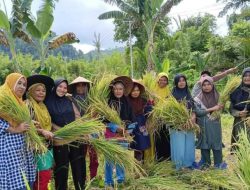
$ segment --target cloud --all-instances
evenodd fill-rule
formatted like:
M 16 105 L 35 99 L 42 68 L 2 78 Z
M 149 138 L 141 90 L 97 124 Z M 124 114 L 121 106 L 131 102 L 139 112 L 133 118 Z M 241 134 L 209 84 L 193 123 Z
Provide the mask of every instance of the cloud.
M 183 19 L 185 19 L 192 16 L 196 16 L 199 14 L 203 14 L 208 13 L 213 15 L 216 17 L 218 16 L 220 11 L 222 10 L 225 5 L 226 4 L 222 3 L 216 2 L 216 0 L 211 0 L 207 1 L 203 0 L 183 0 L 183 1 L 173 8 L 170 12 L 168 16 L 176 18 L 179 16 Z M 228 27 L 227 25 L 226 18 L 225 16 L 221 18 L 217 18 L 217 28 L 216 33 L 220 35 L 226 35 L 228 31 Z M 172 23 L 174 29 L 176 29 L 178 27 L 174 24 L 176 23 Z
M 85 54 L 89 52 L 90 51 L 94 50 L 96 48 L 92 45 L 86 44 L 77 43 L 72 44 L 73 46 L 74 47 L 78 50 L 84 51 L 82 52 L 85 53 Z
M 54 22 L 51 29 L 59 35 L 68 32 L 74 32 L 80 40 L 80 44 L 74 45 L 76 47 L 81 48 L 85 51 L 89 51 L 93 49 L 94 32 L 100 33 L 101 39 L 101 49 L 107 49 L 117 47 L 124 46 L 125 44 L 114 42 L 113 38 L 114 36 L 114 25 L 111 20 L 99 20 L 98 17 L 101 14 L 107 11 L 118 9 L 117 7 L 111 5 L 106 3 L 102 0 L 61 0 L 56 3 L 54 14 Z M 186 18 L 194 15 L 194 16 L 201 12 L 202 13 L 207 12 L 217 16 L 223 5 L 215 2 L 217 0 L 211 0 L 207 1 L 203 0 L 183 0 L 182 2 L 173 8 L 168 16 L 175 17 L 180 14 L 181 18 Z M 226 17 L 218 19 L 218 28 L 217 33 L 225 35 L 227 32 Z M 32 4 L 32 13 L 36 16 L 36 12 L 41 4 L 41 0 L 35 0 Z M 6 2 L 9 15 L 11 12 L 11 0 L 9 0 Z M 3 9 L 3 5 L 1 8 Z

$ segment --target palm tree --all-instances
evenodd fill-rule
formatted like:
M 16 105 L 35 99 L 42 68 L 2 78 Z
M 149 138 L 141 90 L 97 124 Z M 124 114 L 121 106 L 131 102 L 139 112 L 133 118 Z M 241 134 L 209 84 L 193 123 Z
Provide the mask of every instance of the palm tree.
M 97 55 L 97 59 L 99 59 L 101 51 L 101 40 L 100 33 L 98 33 L 98 36 L 94 31 L 94 38 L 93 43 L 96 49 Z
M 225 7 L 223 9 L 219 14 L 220 17 L 224 16 L 230 9 L 234 9 L 235 10 L 239 8 L 249 7 L 248 6 L 250 5 L 250 1 L 248 0 L 217 0 L 217 2 L 221 2 L 226 3 Z
M 143 25 L 147 33 L 147 70 L 149 71 L 154 69 L 155 68 L 154 57 L 154 33 L 156 25 L 165 17 L 167 13 L 169 13 L 172 7 L 182 1 L 180 0 L 169 0 L 165 2 L 163 1 L 165 0 L 138 0 L 136 6 L 134 6 L 130 3 L 126 3 L 129 1 L 123 0 L 104 0 L 107 2 L 116 4 L 120 9 L 120 11 L 110 11 L 102 14 L 97 18 L 102 19 L 109 19 L 113 18 L 118 19 L 129 20 L 132 22 L 132 26 L 134 26 L 134 27 Z

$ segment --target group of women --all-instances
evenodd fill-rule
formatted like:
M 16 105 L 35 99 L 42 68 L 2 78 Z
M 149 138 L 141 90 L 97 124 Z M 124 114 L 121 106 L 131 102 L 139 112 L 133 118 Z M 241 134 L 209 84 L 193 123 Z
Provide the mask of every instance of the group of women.
M 54 81 L 50 77 L 42 75 L 34 75 L 27 78 L 17 72 L 7 75 L 5 82 L 0 88 L 0 93 L 7 92 L 9 96 L 14 97 L 20 106 L 28 106 L 30 115 L 37 129 L 38 134 L 46 138 L 48 150 L 45 154 L 38 154 L 27 148 L 25 140 L 25 134 L 29 129 L 29 125 L 25 123 L 15 123 L 12 118 L 0 112 L 0 190 L 10 189 L 19 190 L 27 189 L 27 180 L 31 189 L 47 190 L 53 174 L 56 190 L 67 190 L 69 166 L 70 163 L 75 189 L 84 189 L 86 177 L 86 156 L 89 152 L 90 162 L 90 179 L 94 178 L 97 174 L 98 164 L 97 154 L 93 147 L 75 142 L 61 146 L 60 141 L 52 133 L 86 114 L 79 102 L 84 102 L 88 94 L 88 90 L 91 86 L 91 82 L 80 76 L 70 83 L 65 79 L 58 79 Z M 175 76 L 173 90 L 169 90 L 169 79 L 167 73 L 160 73 L 156 80 L 155 92 L 157 96 L 164 99 L 172 96 L 178 101 L 186 100 L 186 108 L 192 112 L 191 122 L 199 124 L 200 132 L 177 130 L 167 123 L 156 133 L 150 133 L 147 121 L 149 112 L 153 110 L 155 100 L 147 100 L 145 94 L 145 87 L 139 82 L 124 76 L 114 78 L 110 84 L 110 91 L 108 105 L 116 110 L 125 124 L 126 128 L 105 120 L 106 127 L 105 138 L 117 139 L 121 147 L 134 150 L 134 156 L 139 162 L 171 160 L 175 165 L 176 169 L 204 167 L 210 167 L 211 163 L 210 153 L 212 149 L 214 160 L 214 167 L 225 169 L 227 165 L 223 162 L 222 151 L 222 139 L 221 120 L 210 117 L 212 113 L 223 108 L 219 103 L 219 95 L 214 84 L 214 77 L 209 76 L 210 72 L 203 72 L 195 90 L 195 96 L 191 95 L 185 75 L 179 74 Z M 246 101 L 250 99 L 250 68 L 245 68 L 242 74 L 242 83 L 230 96 L 231 102 L 230 111 L 235 118 L 232 137 L 232 144 L 237 141 L 240 130 L 244 128 L 242 121 L 249 115 L 250 107 Z M 113 173 L 115 167 L 117 183 L 122 185 L 125 179 L 125 168 L 106 161 L 105 166 L 105 186 L 114 186 Z M 201 161 L 196 165 L 195 158 L 195 148 L 201 149 Z M 124 134 L 133 136 L 134 141 L 129 144 L 124 138 Z M 228 70 L 225 75 L 234 72 L 234 70 Z

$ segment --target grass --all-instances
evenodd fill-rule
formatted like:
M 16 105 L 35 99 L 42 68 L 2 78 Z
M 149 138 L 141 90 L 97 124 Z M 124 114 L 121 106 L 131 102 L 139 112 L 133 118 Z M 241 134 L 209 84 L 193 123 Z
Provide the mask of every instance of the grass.
M 236 153 L 235 171 L 237 176 L 241 179 L 243 185 L 244 183 L 245 187 L 250 187 L 250 149 L 250 145 L 249 138 L 248 134 L 246 130 L 242 130 L 239 136 L 239 142 L 237 143 L 238 149 L 237 148 L 235 155 Z

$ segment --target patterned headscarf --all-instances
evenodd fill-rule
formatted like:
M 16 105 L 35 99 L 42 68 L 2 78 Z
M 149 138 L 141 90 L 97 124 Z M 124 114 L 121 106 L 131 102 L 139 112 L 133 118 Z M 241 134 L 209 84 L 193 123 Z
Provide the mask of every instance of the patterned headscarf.
M 34 98 L 34 94 L 37 88 L 41 86 L 46 90 L 46 88 L 44 84 L 40 83 L 36 83 L 29 87 L 29 88 L 27 92 L 27 101 L 28 99 L 27 103 L 29 107 L 30 105 L 34 112 L 34 115 L 32 115 L 33 119 L 39 122 L 41 127 L 41 128 L 46 130 L 51 131 L 52 127 L 52 125 L 51 118 L 47 109 L 47 108 L 43 102 L 37 102 Z

